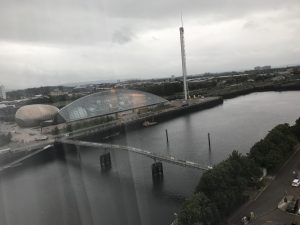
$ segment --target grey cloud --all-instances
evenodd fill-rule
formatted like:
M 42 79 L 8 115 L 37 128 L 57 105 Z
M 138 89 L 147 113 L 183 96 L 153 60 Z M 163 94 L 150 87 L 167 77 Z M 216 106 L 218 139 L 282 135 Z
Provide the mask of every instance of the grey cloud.
M 123 44 L 130 42 L 134 37 L 135 36 L 129 29 L 125 28 L 124 28 L 120 30 L 118 30 L 113 33 L 112 40 L 114 43 Z
M 97 0 L 29 0 L 24 1 L 14 0 L 0 2 L 0 39 L 5 40 L 35 41 L 46 42 L 88 44 L 95 44 L 103 42 L 108 42 L 112 39 L 117 42 L 126 42 L 129 37 L 121 32 L 114 32 L 122 26 L 126 25 L 137 33 L 142 32 L 148 29 L 162 29 L 180 24 L 180 12 L 182 9 L 185 19 L 190 20 L 199 21 L 199 23 L 205 23 L 241 17 L 245 17 L 249 14 L 260 11 L 285 9 L 292 10 L 294 5 L 299 5 L 297 0 L 289 0 L 285 1 L 279 0 L 246 0 L 248 1 L 232 0 L 223 1 L 217 0 L 206 1 L 194 0 L 187 1 L 179 0 L 155 0 L 151 1 L 141 0 L 105 0 L 101 1 Z
M 258 27 L 258 23 L 254 22 L 256 21 L 250 20 L 248 21 L 244 24 L 243 28 L 248 29 L 252 29 Z
M 41 84 L 54 84 L 60 82 L 72 82 L 82 80 L 99 80 L 109 78 L 113 75 L 117 78 L 143 78 L 165 76 L 172 74 L 180 75 L 180 55 L 178 27 L 180 23 L 180 12 L 182 9 L 186 30 L 187 63 L 189 73 L 193 74 L 197 73 L 248 68 L 261 62 L 265 64 L 280 63 L 295 63 L 299 58 L 299 50 L 295 47 L 300 45 L 299 37 L 300 33 L 300 0 L 205 0 L 150 0 L 18 0 L 2 0 L 0 4 L 0 77 L 7 86 L 33 86 Z
M 250 13 L 261 11 L 284 9 L 291 9 L 294 5 L 298 5 L 298 0 L 289 0 L 285 1 L 279 0 L 263 0 L 265 1 L 257 0 L 225 0 L 227 1 L 213 0 L 208 1 L 200 0 L 191 0 L 187 1 L 181 0 L 166 0 L 162 1 L 160 0 L 146 1 L 124 0 L 119 0 L 117 1 L 110 1 L 106 6 L 107 13 L 114 17 L 127 18 L 159 20 L 169 18 L 178 18 L 179 21 L 180 12 L 182 11 L 184 16 L 188 16 L 201 18 L 210 17 L 214 19 L 222 18 L 223 20 L 227 18 L 233 18 L 237 16 L 245 16 Z

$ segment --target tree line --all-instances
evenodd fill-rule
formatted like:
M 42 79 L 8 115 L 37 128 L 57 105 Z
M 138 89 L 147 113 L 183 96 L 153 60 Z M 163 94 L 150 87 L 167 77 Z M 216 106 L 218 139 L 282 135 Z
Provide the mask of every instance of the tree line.
M 7 134 L 0 134 L 0 146 L 3 146 L 9 144 L 11 141 L 12 136 L 10 132 Z
M 178 225 L 216 225 L 220 224 L 235 210 L 249 199 L 249 190 L 256 190 L 261 187 L 262 168 L 266 168 L 271 173 L 275 173 L 295 150 L 295 146 L 300 140 L 300 117 L 296 122 L 294 126 L 290 126 L 287 124 L 281 124 L 273 128 L 266 136 L 266 137 L 255 144 L 247 155 L 242 155 L 237 151 L 233 151 L 229 157 L 203 174 L 192 197 L 185 201 L 178 215 Z
M 176 81 L 168 83 L 168 82 L 157 83 L 153 84 L 140 85 L 136 85 L 134 84 L 129 87 L 133 89 L 151 93 L 162 97 L 166 97 L 174 95 L 180 93 L 180 95 L 183 91 L 183 83 L 180 79 L 180 81 Z M 212 88 L 216 86 L 217 82 L 213 80 L 208 80 L 210 81 L 188 82 L 188 87 L 189 91 L 202 89 L 205 88 Z
M 107 117 L 104 117 L 93 119 L 89 121 L 78 122 L 73 124 L 68 124 L 65 128 L 59 129 L 56 126 L 52 131 L 52 135 L 57 135 L 61 133 L 70 132 L 77 130 L 94 126 L 107 123 L 114 120 L 114 117 L 109 116 L 105 116 Z

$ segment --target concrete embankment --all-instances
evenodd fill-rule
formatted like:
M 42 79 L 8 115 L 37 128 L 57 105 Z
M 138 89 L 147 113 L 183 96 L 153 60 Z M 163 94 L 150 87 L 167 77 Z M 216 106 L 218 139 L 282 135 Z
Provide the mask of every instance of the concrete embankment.
M 211 108 L 218 105 L 223 103 L 223 98 L 219 97 L 212 97 L 201 102 L 185 106 L 178 107 L 173 109 L 154 113 L 151 114 L 135 120 L 133 121 L 129 121 L 123 124 L 127 127 L 125 128 L 130 128 L 138 126 L 140 127 L 144 121 L 152 121 L 160 122 L 164 121 L 190 113 L 206 109 Z
M 177 117 L 190 113 L 210 108 L 219 105 L 223 103 L 223 97 L 211 97 L 198 103 L 195 103 L 190 105 L 177 107 L 157 112 L 141 116 L 138 118 L 117 123 L 118 124 L 112 124 L 111 126 L 103 127 L 87 128 L 87 130 L 82 132 L 77 132 L 72 135 L 72 137 L 76 137 L 78 139 L 82 139 L 86 140 L 93 139 L 96 137 L 92 134 L 96 134 L 98 138 L 103 138 L 111 136 L 120 132 L 124 132 L 132 129 L 138 129 L 142 127 L 143 122 L 148 121 L 162 122 Z

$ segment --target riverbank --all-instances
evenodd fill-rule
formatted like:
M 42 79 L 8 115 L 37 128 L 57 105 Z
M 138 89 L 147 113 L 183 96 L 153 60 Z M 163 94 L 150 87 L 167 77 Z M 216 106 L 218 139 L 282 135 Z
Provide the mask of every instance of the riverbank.
M 114 135 L 119 132 L 124 132 L 129 130 L 142 128 L 145 121 L 150 121 L 161 122 L 169 120 L 186 114 L 211 108 L 221 104 L 223 104 L 223 98 L 219 97 L 209 97 L 202 99 L 197 99 L 193 101 L 188 105 L 184 106 L 181 105 L 179 106 L 166 109 L 152 113 L 142 114 L 135 118 L 124 120 L 113 121 L 106 124 L 90 127 L 74 131 L 67 134 L 70 138 L 84 139 L 88 136 L 88 139 L 93 139 L 93 134 L 97 134 L 97 137 L 104 138 Z
M 239 83 L 231 85 L 219 86 L 215 86 L 210 88 L 196 89 L 190 91 L 189 93 L 191 96 L 198 95 L 207 97 L 212 96 L 219 96 L 224 99 L 228 99 L 237 97 L 257 92 L 262 92 L 275 91 L 279 92 L 286 91 L 300 91 L 300 79 L 294 79 L 292 80 L 276 82 L 272 81 L 262 82 L 253 82 Z M 178 93 L 168 96 L 162 96 L 169 100 L 175 99 L 182 98 L 182 93 Z
M 242 85 L 238 85 L 222 87 L 216 87 L 211 89 L 203 90 L 195 90 L 191 92 L 191 95 L 217 96 L 221 96 L 224 99 L 228 99 L 237 97 L 257 92 L 261 92 L 276 91 L 280 92 L 283 91 L 299 91 L 300 89 L 300 81 L 295 81 L 291 82 L 283 82 L 279 83 L 273 82 L 259 82 L 250 84 Z
M 218 105 L 223 103 L 223 99 L 219 97 L 209 97 L 211 98 L 202 99 L 191 101 L 191 104 L 186 106 L 181 106 L 166 109 L 162 111 L 158 111 L 154 113 L 142 115 L 138 118 L 128 120 L 124 120 L 112 121 L 105 124 L 98 125 L 54 136 L 45 141 L 38 141 L 40 142 L 33 141 L 26 143 L 22 145 L 18 144 L 19 145 L 11 145 L 7 147 L 4 146 L 7 150 L 0 155 L 0 165 L 4 167 L 35 151 L 48 145 L 54 143 L 55 139 L 60 138 L 73 138 L 89 140 L 89 139 L 93 139 L 93 135 L 95 134 L 102 139 L 106 139 L 112 136 L 117 135 L 130 129 L 137 129 L 142 128 L 145 121 L 152 121 L 161 122 L 190 113 L 211 108 Z
M 231 214 L 240 206 L 246 202 L 250 198 L 249 194 L 261 186 L 261 168 L 265 168 L 270 173 L 277 173 L 295 151 L 295 146 L 299 143 L 300 137 L 300 117 L 292 128 L 287 124 L 282 124 L 277 126 L 270 131 L 265 138 L 258 142 L 251 148 L 249 153 L 245 156 L 235 151 L 226 159 L 209 171 L 205 172 L 201 178 L 194 194 L 190 199 L 185 202 L 179 214 L 178 221 L 180 225 L 185 225 L 199 223 L 208 223 L 213 225 L 224 224 L 225 219 Z M 202 211 L 201 215 L 196 211 Z M 284 189 L 280 191 L 284 194 Z
M 251 211 L 256 213 L 255 220 L 251 220 L 251 224 L 262 224 L 268 220 L 274 220 L 274 218 L 279 217 L 284 220 L 276 222 L 283 224 L 290 224 L 295 217 L 294 215 L 283 213 L 279 210 L 274 210 L 282 197 L 286 194 L 295 196 L 296 192 L 298 192 L 297 197 L 300 194 L 298 190 L 291 186 L 291 182 L 294 178 L 292 171 L 299 169 L 300 152 L 300 148 L 299 143 L 294 153 L 288 159 L 275 175 L 269 181 L 262 189 L 262 190 L 257 192 L 256 198 L 250 200 L 243 205 L 238 209 L 229 217 L 227 221 L 227 225 L 239 224 L 242 217 L 250 214 Z
M 212 95 L 217 94 L 225 99 L 229 99 L 253 93 L 259 92 L 278 91 L 276 92 L 289 91 L 299 91 L 300 89 L 300 81 L 299 83 L 295 83 L 277 84 L 269 84 L 259 85 L 259 84 L 251 86 L 241 87 L 236 87 L 236 89 L 231 90 L 233 89 L 225 90 L 227 89 L 222 90 L 218 90 L 209 92 L 208 95 Z

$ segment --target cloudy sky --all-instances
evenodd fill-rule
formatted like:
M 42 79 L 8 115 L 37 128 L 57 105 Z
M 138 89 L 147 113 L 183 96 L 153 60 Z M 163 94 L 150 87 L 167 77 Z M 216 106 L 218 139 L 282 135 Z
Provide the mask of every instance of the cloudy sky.
M 300 0 L 294 0 L 180 0 L 0 0 L 0 83 L 4 84 L 7 89 L 13 89 L 45 85 L 52 85 L 85 81 L 162 77 L 181 74 L 181 65 L 179 40 L 180 12 L 182 11 L 184 19 L 188 74 L 249 69 L 257 65 L 264 65 L 281 66 L 300 63 Z

